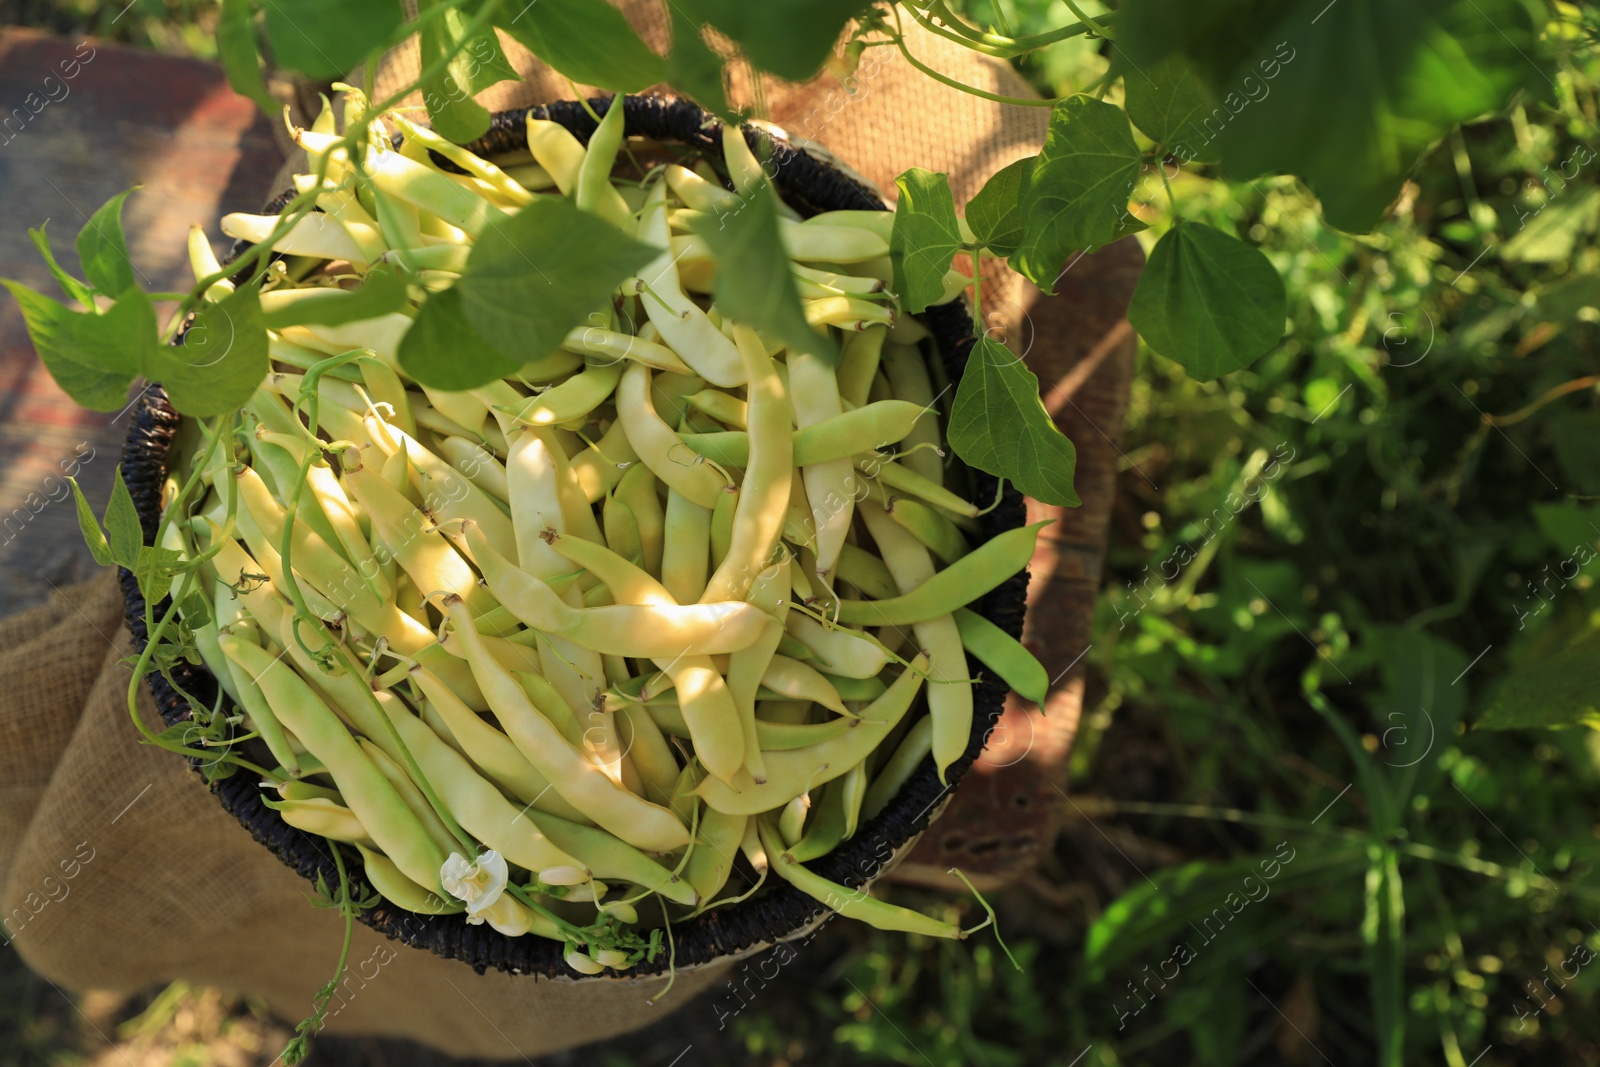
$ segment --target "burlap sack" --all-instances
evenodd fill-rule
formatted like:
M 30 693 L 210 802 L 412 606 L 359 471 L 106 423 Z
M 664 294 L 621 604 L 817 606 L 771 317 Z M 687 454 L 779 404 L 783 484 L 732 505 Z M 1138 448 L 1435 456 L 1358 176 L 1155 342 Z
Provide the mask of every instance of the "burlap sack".
M 0 930 L 31 967 L 61 988 L 129 990 L 182 978 L 252 995 L 286 1019 L 299 1019 L 334 966 L 342 925 L 336 914 L 309 906 L 305 883 L 259 846 L 221 810 L 181 759 L 139 743 L 123 701 L 128 677 L 119 590 L 110 574 L 58 594 L 49 604 L 0 624 Z M 463 965 L 390 943 L 358 925 L 349 974 L 329 1030 L 410 1037 L 455 1055 L 528 1058 L 627 1031 L 659 1019 L 719 979 L 716 967 L 683 976 L 657 1006 L 645 1004 L 665 986 L 663 980 L 573 983 L 474 973 Z M 894 176 L 911 165 L 949 172 L 958 199 L 970 197 L 991 172 L 1043 143 L 1044 110 L 1004 107 L 937 85 L 889 49 L 873 49 L 848 86 L 825 75 L 806 86 L 764 85 L 771 119 L 795 136 L 820 142 L 873 183 L 892 193 Z M 1017 97 L 1030 92 L 1010 69 L 931 36 L 913 34 L 910 44 L 921 60 L 977 87 Z M 481 98 L 491 110 L 572 96 L 574 90 L 508 41 L 506 51 L 526 82 L 498 86 Z M 1013 329 L 1022 318 L 1025 286 L 998 263 L 986 273 L 985 302 L 987 323 Z M 655 47 L 665 47 L 664 19 L 654 1 L 623 6 Z M 378 76 L 379 91 L 399 84 L 415 57 L 394 56 Z M 735 83 L 735 97 L 749 100 L 749 85 Z

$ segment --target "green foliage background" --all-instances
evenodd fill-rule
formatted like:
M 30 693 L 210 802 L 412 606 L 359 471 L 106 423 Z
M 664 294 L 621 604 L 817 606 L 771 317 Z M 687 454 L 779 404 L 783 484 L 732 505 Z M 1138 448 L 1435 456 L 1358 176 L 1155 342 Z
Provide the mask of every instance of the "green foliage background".
M 1421 1063 L 1480 1064 L 1591 1062 L 1600 1057 L 1597 803 L 1600 799 L 1600 742 L 1591 730 L 1492 732 L 1474 727 L 1489 714 L 1512 725 L 1541 710 L 1566 723 L 1594 716 L 1591 641 L 1600 613 L 1593 558 L 1600 532 L 1600 410 L 1593 381 L 1599 347 L 1600 61 L 1591 48 L 1597 17 L 1566 8 L 1575 29 L 1548 85 L 1539 81 L 1506 112 L 1468 125 L 1426 154 L 1396 205 L 1373 233 L 1353 238 L 1327 226 L 1306 189 L 1284 178 L 1230 184 L 1195 162 L 1171 179 L 1184 216 L 1259 243 L 1285 278 L 1291 330 L 1267 357 L 1217 381 L 1197 382 L 1165 358 L 1141 351 L 1073 780 L 1074 818 L 1044 870 L 1051 887 L 1017 890 L 998 901 L 1022 973 L 988 942 L 937 944 L 861 930 L 835 931 L 790 983 L 761 993 L 705 1043 L 750 1063 L 1057 1064 Z M 145 2 L 112 26 L 115 5 L 12 3 L 0 14 L 206 54 L 209 6 Z M 1023 60 L 1024 72 L 1052 96 L 1091 86 L 1106 70 L 1096 42 L 1074 39 Z M 1076 17 L 1060 0 L 996 0 L 1015 35 L 1044 31 Z M 1152 242 L 1170 223 L 1160 178 L 1145 174 L 1135 193 Z M 36 1043 L 0 1048 L 0 1060 L 32 1063 L 55 1057 Z M 609 1049 L 603 1062 L 657 1062 L 640 1047 Z M 980 25 L 996 21 L 989 0 L 972 0 L 965 12 Z

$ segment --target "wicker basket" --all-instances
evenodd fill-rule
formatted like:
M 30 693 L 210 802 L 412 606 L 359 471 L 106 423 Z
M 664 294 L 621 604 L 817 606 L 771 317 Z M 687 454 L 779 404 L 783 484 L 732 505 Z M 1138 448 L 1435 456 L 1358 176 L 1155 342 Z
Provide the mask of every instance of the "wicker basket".
M 972 676 L 985 675 L 975 688 L 974 734 L 965 755 L 949 769 L 950 788 L 940 785 L 931 758 L 926 759 L 887 807 L 831 853 L 809 865 L 816 873 L 850 888 L 864 888 L 892 867 L 948 802 L 950 793 L 981 751 L 1002 710 L 1007 687 L 970 660 Z M 808 934 L 827 917 L 824 904 L 771 877 L 761 892 L 743 903 L 721 906 L 673 927 L 676 961 L 641 962 L 622 976 L 609 973 L 586 981 L 616 980 L 689 969 L 748 955 L 777 942 Z M 481 973 L 487 969 L 581 981 L 563 962 L 561 945 L 539 937 L 506 937 L 486 925 L 469 925 L 463 915 L 422 916 L 383 903 L 360 914 L 362 922 L 409 945 L 462 961 Z M 159 386 L 150 388 L 141 401 L 123 451 L 122 471 L 149 541 L 154 539 L 171 446 L 180 421 Z M 288 826 L 263 800 L 265 795 L 249 774 L 236 774 L 212 785 L 219 802 L 262 844 L 306 878 L 336 884 L 337 872 L 325 841 Z M 771 171 L 778 194 L 803 215 L 838 209 L 885 209 L 876 193 L 838 167 L 779 138 L 774 140 Z M 714 162 L 721 161 L 720 124 L 692 102 L 668 97 L 624 97 L 627 135 L 690 146 Z M 597 122 L 579 102 L 570 101 L 494 114 L 490 131 L 470 149 L 489 155 L 526 147 L 526 115 L 554 119 L 586 143 Z M 930 308 L 921 319 L 933 334 L 947 380 L 958 380 L 972 343 L 973 321 L 958 302 Z M 975 608 L 1014 637 L 1021 633 L 1028 576 L 1024 571 L 986 596 Z M 1022 495 L 1008 485 L 999 505 L 980 519 L 985 539 L 1024 522 Z M 121 571 L 127 621 L 137 651 L 145 647 L 145 602 L 130 572 Z M 162 717 L 169 724 L 188 718 L 189 705 L 160 674 L 151 674 L 150 687 Z M 217 697 L 216 681 L 205 669 L 180 665 L 174 675 L 185 690 L 208 703 Z M 368 893 L 358 853 L 347 847 L 343 855 L 359 895 Z M 994 499 L 996 479 L 977 473 L 977 500 Z M 603 115 L 611 101 L 590 100 L 590 107 Z M 271 213 L 287 202 L 287 193 L 265 208 Z M 754 148 L 757 132 L 746 127 L 745 136 Z

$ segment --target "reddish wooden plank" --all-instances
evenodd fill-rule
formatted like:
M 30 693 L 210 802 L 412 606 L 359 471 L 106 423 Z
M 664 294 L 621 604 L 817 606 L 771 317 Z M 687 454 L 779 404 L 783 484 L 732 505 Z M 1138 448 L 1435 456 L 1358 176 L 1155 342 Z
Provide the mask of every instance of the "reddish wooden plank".
M 0 41 L 0 274 L 60 298 L 26 231 L 47 220 L 58 258 L 69 271 L 78 268 L 72 240 L 85 219 L 108 198 L 136 183 L 144 188 L 126 202 L 125 223 L 137 278 L 150 290 L 183 289 L 189 280 L 184 244 L 190 223 L 198 222 L 214 235 L 222 212 L 253 209 L 265 200 L 282 158 L 267 120 L 228 88 L 220 69 L 212 64 L 91 41 L 55 38 L 24 30 L 2 29 Z M 127 420 L 82 410 L 60 391 L 38 363 L 15 302 L 0 296 L 0 612 L 11 613 L 90 573 L 94 564 L 81 544 L 61 474 L 76 471 L 92 501 L 104 503 Z

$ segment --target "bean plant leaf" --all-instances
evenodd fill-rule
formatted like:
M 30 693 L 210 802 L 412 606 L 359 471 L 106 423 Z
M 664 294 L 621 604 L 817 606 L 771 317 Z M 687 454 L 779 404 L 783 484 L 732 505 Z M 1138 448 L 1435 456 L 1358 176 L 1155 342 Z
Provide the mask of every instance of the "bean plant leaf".
M 1492 702 L 1477 723 L 1478 728 L 1496 730 L 1566 727 L 1585 725 L 1600 728 L 1600 632 L 1591 631 L 1561 652 L 1514 670 L 1502 679 Z
M 386 41 L 401 26 L 404 11 L 398 0 L 271 0 L 266 6 L 266 31 L 275 64 L 281 68 L 297 71 L 315 79 L 331 79 L 346 75 Z
M 501 10 L 506 18 L 496 24 L 558 72 L 576 82 L 621 92 L 636 92 L 664 80 L 667 64 L 639 38 L 622 13 L 602 0 L 539 0 L 535 3 L 507 4 Z
M 104 519 L 111 560 L 131 570 L 137 565 L 140 551 L 144 544 L 143 529 L 137 512 L 119 466 L 116 472 Z
M 1217 146 L 1204 121 L 1211 116 L 1217 103 L 1209 88 L 1184 56 L 1172 54 L 1158 63 L 1135 69 L 1130 66 L 1123 73 L 1126 111 L 1131 123 L 1183 163 L 1193 161 L 1213 163 L 1218 159 Z
M 198 418 L 229 413 L 241 407 L 261 383 L 269 370 L 268 337 L 256 285 L 244 285 L 219 302 L 202 304 L 179 346 L 156 346 L 144 373 L 148 378 L 162 383 L 175 410 Z M 122 299 L 146 299 L 143 293 L 132 289 Z
M 986 336 L 978 338 L 970 354 L 952 406 L 948 435 L 951 446 L 966 463 L 985 472 L 1009 479 L 1027 495 L 1049 505 L 1077 506 L 1081 503 L 1073 487 L 1076 458 L 1074 444 L 1059 431 L 1041 401 L 1037 377 L 1003 344 Z
M 466 272 L 455 285 L 464 318 L 493 349 L 518 356 L 517 365 L 555 351 L 570 330 L 584 323 L 589 314 L 607 303 L 615 287 L 656 258 L 659 252 L 564 198 L 546 198 L 525 207 L 510 218 L 485 230 L 470 254 Z M 499 360 L 483 360 L 483 374 L 475 375 L 478 385 L 505 374 Z M 415 360 L 420 339 L 410 349 Z M 437 364 L 426 360 L 423 365 L 437 370 Z M 426 384 L 440 384 L 425 377 Z
M 278 104 L 267 91 L 259 58 L 256 32 L 252 20 L 252 0 L 222 0 L 216 34 L 218 56 L 230 85 L 235 92 L 253 101 L 265 112 L 269 114 L 278 109 Z
M 1182 364 L 1193 379 L 1209 380 L 1246 366 L 1274 346 L 1282 338 L 1286 309 L 1285 289 L 1279 273 L 1261 251 L 1213 228 L 1195 223 L 1178 223 L 1156 243 L 1132 296 L 1128 313 L 1131 324 L 1154 350 Z
M 1133 0 L 1119 13 L 1117 46 L 1142 68 L 1178 51 L 1188 55 L 1218 101 L 1210 116 L 1225 167 L 1236 179 L 1277 172 L 1299 175 L 1320 197 L 1326 220 L 1340 228 L 1361 233 L 1375 226 L 1421 152 L 1456 124 L 1498 109 L 1518 87 L 1543 82 L 1535 27 L 1527 7 L 1517 0 L 1340 0 L 1332 5 L 1323 0 L 1226 0 L 1198 5 L 1189 0 Z
M 906 313 L 918 314 L 943 297 L 945 276 L 962 244 L 953 197 L 946 174 L 911 167 L 896 180 L 899 196 L 891 234 L 890 253 L 895 291 L 899 295 Z
M 131 380 L 140 373 L 148 350 L 157 343 L 153 311 L 146 317 L 135 304 L 119 302 L 102 315 L 93 311 L 77 312 L 17 282 L 1 280 L 20 306 L 28 332 L 43 364 L 60 387 L 76 402 L 93 410 L 112 411 L 124 405 Z
M 1112 104 L 1077 95 L 1057 103 L 1052 112 L 1046 139 L 1021 198 L 1026 234 L 1011 266 L 1049 293 L 1069 255 L 1103 246 L 1126 232 L 1127 206 L 1140 170 L 1141 156 L 1124 112 Z
M 89 504 L 75 478 L 68 479 L 73 494 L 78 524 L 85 542 L 97 564 L 101 566 L 109 566 L 115 561 L 107 539 Z
M 490 119 L 489 111 L 474 99 L 468 66 L 471 61 L 463 49 L 462 31 L 463 13 L 459 8 L 452 8 L 423 22 L 418 34 L 420 64 L 426 76 L 420 80 L 420 91 L 433 128 L 442 136 L 457 143 L 467 143 L 483 135 L 489 129 Z M 423 13 L 435 4 L 423 4 Z
M 111 198 L 94 213 L 78 234 L 76 245 L 82 270 L 91 285 L 102 294 L 110 296 L 123 293 L 136 283 L 121 223 L 121 210 L 126 197 L 135 190 L 131 188 Z
M 968 225 L 983 246 L 996 255 L 1008 257 L 1015 253 L 1025 234 L 1024 221 L 1020 200 L 1022 191 L 1028 186 L 1037 156 L 1030 156 L 1013 162 L 991 176 L 980 191 L 967 203 L 965 212 Z
M 698 21 L 711 24 L 738 44 L 744 56 L 754 65 L 787 81 L 802 82 L 812 77 L 831 54 L 847 24 L 872 6 L 867 0 L 767 0 L 757 4 L 746 0 L 674 0 L 674 4 L 682 4 Z
M 454 287 L 430 295 L 401 341 L 398 350 L 398 359 L 408 374 L 433 388 L 452 390 L 471 389 L 515 373 L 524 361 L 501 352 L 480 336 L 467 319 L 458 288 Z
M 55 259 L 46 231 L 47 223 L 43 223 L 37 230 L 31 228 L 28 232 L 30 239 L 40 253 L 51 273 L 67 296 L 78 301 L 87 307 L 93 308 L 93 290 L 83 282 L 65 271 Z
M 691 96 L 703 107 L 727 121 L 734 120 L 726 95 L 723 60 L 706 44 L 700 27 L 678 3 L 670 3 L 668 7 L 671 20 L 672 45 L 666 58 L 667 68 L 665 80 L 673 87 Z
M 762 181 L 742 201 L 738 208 L 706 215 L 691 222 L 692 230 L 706 241 L 718 264 L 714 298 L 727 314 L 762 331 L 796 349 L 833 359 L 837 349 L 829 336 L 811 327 L 805 317 L 788 259 L 780 240 L 776 196 L 768 182 Z

